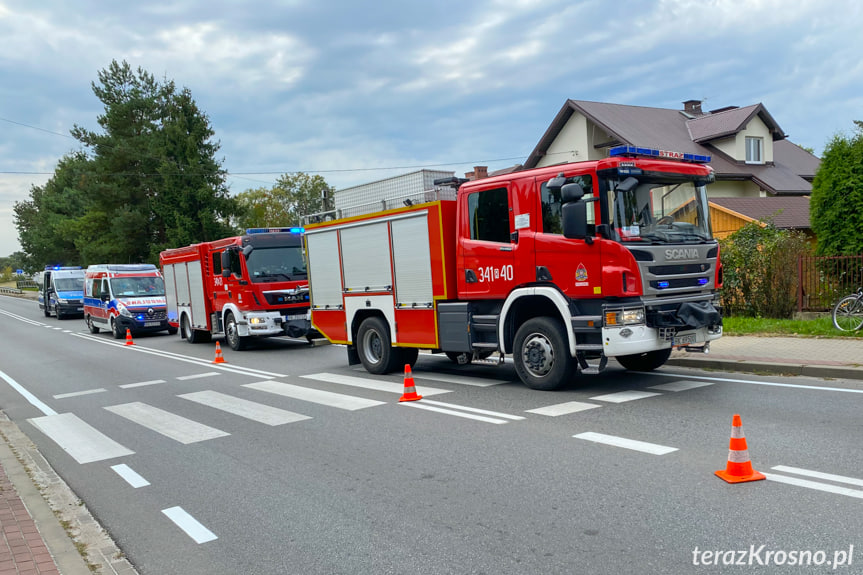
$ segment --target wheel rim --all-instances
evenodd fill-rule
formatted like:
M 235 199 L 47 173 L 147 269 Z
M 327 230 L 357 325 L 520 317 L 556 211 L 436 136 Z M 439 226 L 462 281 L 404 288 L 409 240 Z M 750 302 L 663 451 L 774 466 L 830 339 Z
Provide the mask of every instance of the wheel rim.
M 363 355 L 370 364 L 377 364 L 382 360 L 383 354 L 383 343 L 379 333 L 373 330 L 369 330 L 364 334 L 362 342 L 363 346 Z
M 845 302 L 841 302 L 837 307 L 834 320 L 837 328 L 844 331 L 855 331 L 863 322 L 863 305 L 855 300 L 850 300 Z
M 111 329 L 112 333 L 115 337 L 115 338 L 119 339 L 120 334 L 118 326 L 115 320 L 112 317 L 111 324 Z
M 532 333 L 526 338 L 522 348 L 522 358 L 525 369 L 534 377 L 544 377 L 550 372 L 554 364 L 554 351 L 551 341 L 545 336 L 539 333 Z

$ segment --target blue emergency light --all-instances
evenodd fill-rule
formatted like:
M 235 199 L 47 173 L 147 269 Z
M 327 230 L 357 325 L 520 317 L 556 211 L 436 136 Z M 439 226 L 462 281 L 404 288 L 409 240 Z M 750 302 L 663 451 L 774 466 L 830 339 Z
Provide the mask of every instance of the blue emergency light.
M 283 228 L 250 228 L 246 230 L 246 234 L 248 235 L 266 233 L 285 233 L 304 234 L 304 227 L 285 227 Z
M 695 154 L 641 147 L 623 145 L 609 149 L 609 157 L 632 156 L 640 156 L 661 159 L 669 159 L 697 163 L 709 163 L 712 157 L 708 155 Z

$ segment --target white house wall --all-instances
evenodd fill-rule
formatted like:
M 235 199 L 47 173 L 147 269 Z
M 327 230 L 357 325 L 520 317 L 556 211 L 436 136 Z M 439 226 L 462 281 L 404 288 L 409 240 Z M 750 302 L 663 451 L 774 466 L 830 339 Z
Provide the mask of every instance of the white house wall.
M 543 167 L 547 166 L 580 161 L 585 161 L 591 159 L 588 152 L 592 147 L 588 145 L 588 133 L 586 117 L 574 111 L 570 118 L 553 141 L 546 152 L 540 159 L 537 167 Z

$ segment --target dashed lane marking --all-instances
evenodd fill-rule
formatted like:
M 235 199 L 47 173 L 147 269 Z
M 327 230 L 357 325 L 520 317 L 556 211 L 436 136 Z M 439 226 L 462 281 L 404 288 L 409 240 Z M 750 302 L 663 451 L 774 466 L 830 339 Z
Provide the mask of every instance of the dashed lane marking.
M 94 389 L 86 390 L 75 392 L 53 395 L 52 397 L 55 399 L 60 399 L 80 396 L 106 392 L 107 390 L 103 388 L 96 388 Z
M 111 469 L 117 473 L 121 477 L 130 485 L 134 488 L 139 488 L 149 486 L 150 483 L 126 464 L 120 464 L 118 465 L 111 466 Z
M 842 495 L 854 498 L 863 499 L 863 490 L 856 490 L 844 487 L 817 482 L 799 478 L 780 475 L 772 473 L 764 473 L 767 479 L 769 480 L 825 492 Z
M 197 543 L 200 544 L 217 539 L 216 535 L 204 526 L 181 507 L 178 506 L 162 510 L 165 515 Z
M 206 372 L 208 373 L 203 373 L 176 377 L 176 379 L 181 381 L 197 379 L 216 376 L 221 375 L 220 373 L 216 372 Z
M 814 478 L 837 482 L 863 487 L 863 479 L 831 474 L 794 467 L 784 466 L 781 465 L 772 467 L 772 469 L 777 471 L 812 477 Z
M 125 389 L 134 388 L 153 385 L 165 383 L 167 382 L 164 380 L 153 380 L 149 381 L 118 385 L 118 387 Z

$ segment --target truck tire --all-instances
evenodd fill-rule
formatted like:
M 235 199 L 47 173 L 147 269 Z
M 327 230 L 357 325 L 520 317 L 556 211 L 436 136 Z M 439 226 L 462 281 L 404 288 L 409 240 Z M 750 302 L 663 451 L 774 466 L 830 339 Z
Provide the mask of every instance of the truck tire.
M 192 344 L 203 343 L 207 343 L 211 341 L 211 333 L 200 330 L 196 330 L 191 327 L 189 319 L 187 315 L 183 315 L 181 322 L 182 337 L 187 340 L 187 342 Z
M 91 316 L 87 315 L 86 320 L 87 326 L 91 334 L 97 334 L 100 332 L 100 328 L 95 325 L 93 321 Z
M 237 329 L 237 325 L 234 316 L 231 312 L 228 312 L 225 317 L 225 337 L 227 342 L 234 351 L 241 351 L 247 348 L 249 338 L 240 336 Z
M 625 369 L 633 371 L 651 371 L 665 364 L 671 354 L 671 348 L 637 354 L 618 356 L 614 357 Z
M 114 339 L 122 339 L 126 335 L 121 332 L 118 324 L 113 317 L 110 321 L 110 327 L 112 335 Z
M 515 336 L 513 356 L 516 371 L 523 383 L 531 389 L 549 391 L 558 389 L 568 382 L 577 371 L 576 360 L 570 355 L 565 328 L 560 321 L 549 317 L 536 317 L 527 321 L 519 327 Z
M 399 348 L 401 355 L 400 364 L 403 365 L 407 364 L 413 367 L 418 359 L 419 352 L 419 348 Z
M 397 369 L 403 356 L 398 349 L 391 346 L 391 340 L 387 326 L 384 320 L 379 317 L 369 317 L 362 322 L 358 330 L 356 344 L 359 357 L 362 364 L 369 373 L 378 374 L 387 374 Z

